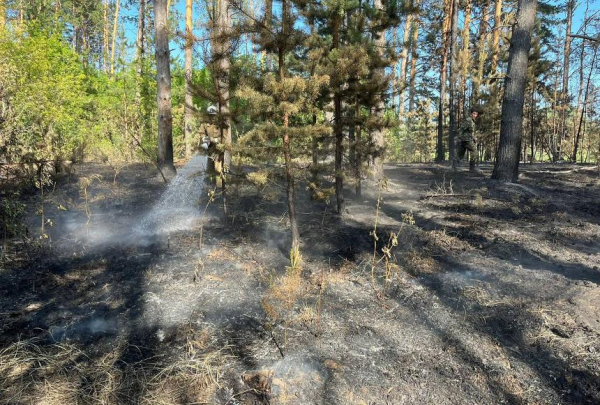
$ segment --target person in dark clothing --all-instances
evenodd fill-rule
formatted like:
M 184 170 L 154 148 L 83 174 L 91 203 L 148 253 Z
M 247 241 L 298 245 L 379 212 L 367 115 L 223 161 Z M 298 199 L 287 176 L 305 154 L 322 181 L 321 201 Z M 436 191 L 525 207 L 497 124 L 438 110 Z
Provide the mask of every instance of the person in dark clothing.
M 456 171 L 468 150 L 470 156 L 469 160 L 469 167 L 471 172 L 481 172 L 477 167 L 477 147 L 476 149 L 477 139 L 475 135 L 476 131 L 476 119 L 483 113 L 480 107 L 473 107 L 470 111 L 470 115 L 463 120 L 458 132 L 458 142 L 459 140 L 457 157 L 453 162 L 453 169 Z

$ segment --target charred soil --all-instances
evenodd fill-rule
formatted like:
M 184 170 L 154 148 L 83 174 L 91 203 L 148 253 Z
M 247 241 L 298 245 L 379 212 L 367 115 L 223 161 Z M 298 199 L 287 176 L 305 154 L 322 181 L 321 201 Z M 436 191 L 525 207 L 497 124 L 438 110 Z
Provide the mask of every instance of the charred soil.
M 455 173 L 440 165 L 386 166 L 387 186 L 384 190 L 366 181 L 359 199 L 348 188 L 344 215 L 337 216 L 326 202 L 312 201 L 299 185 L 297 207 L 302 243 L 302 261 L 290 267 L 289 226 L 282 183 L 275 179 L 259 189 L 245 183 L 233 184 L 228 193 L 230 216 L 226 226 L 221 217 L 219 194 L 210 201 L 209 186 L 195 204 L 200 215 L 185 228 L 143 233 L 135 231 L 166 187 L 151 169 L 137 164 L 124 168 L 116 179 L 110 168 L 88 163 L 60 182 L 44 196 L 43 220 L 39 193 L 24 196 L 29 237 L 6 240 L 0 271 L 0 403 L 213 404 L 571 404 L 600 404 L 600 180 L 594 167 L 525 165 L 519 185 L 505 185 L 488 180 L 492 168 L 484 167 L 483 174 Z M 42 220 L 46 236 L 39 237 Z

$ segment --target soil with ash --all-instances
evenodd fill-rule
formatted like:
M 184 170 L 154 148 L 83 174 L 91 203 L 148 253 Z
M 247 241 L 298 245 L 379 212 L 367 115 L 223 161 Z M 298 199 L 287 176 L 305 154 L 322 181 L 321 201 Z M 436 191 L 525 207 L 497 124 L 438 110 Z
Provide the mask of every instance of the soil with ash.
M 287 404 L 600 404 L 600 179 L 595 167 L 524 165 L 519 185 L 505 185 L 489 180 L 491 166 L 483 167 L 483 174 L 454 173 L 443 165 L 386 166 L 387 190 L 366 181 L 360 199 L 348 188 L 343 216 L 334 216 L 332 205 L 310 199 L 302 185 L 298 187 L 297 207 L 302 241 L 302 264 L 290 270 L 289 231 L 283 183 L 276 181 L 258 189 L 248 184 L 232 184 L 228 193 L 230 222 L 223 226 L 219 195 L 210 204 L 206 191 L 196 206 L 204 215 L 180 230 L 139 232 L 139 227 L 166 187 L 150 168 L 139 165 L 125 167 L 113 183 L 113 172 L 105 166 L 91 164 L 78 167 L 72 176 L 60 180 L 44 200 L 45 239 L 40 239 L 41 210 L 39 193 L 22 197 L 28 208 L 29 239 L 11 239 L 5 243 L 0 280 L 0 404 L 36 403 Z

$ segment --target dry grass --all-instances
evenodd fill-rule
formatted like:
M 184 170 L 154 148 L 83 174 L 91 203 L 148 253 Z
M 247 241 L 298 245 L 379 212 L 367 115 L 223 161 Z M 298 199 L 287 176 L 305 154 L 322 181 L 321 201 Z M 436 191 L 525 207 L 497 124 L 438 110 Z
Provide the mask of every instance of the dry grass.
M 423 274 L 432 274 L 440 272 L 442 269 L 438 262 L 427 254 L 422 251 L 419 252 L 414 249 L 410 249 L 403 257 L 406 264 L 406 268 L 410 273 L 414 275 Z
M 112 351 L 93 359 L 73 344 L 58 344 L 44 345 L 39 338 L 14 343 L 0 351 L 0 390 L 2 394 L 0 404 L 37 404 L 52 405 L 97 403 L 102 404 L 114 404 L 131 403 L 156 404 L 209 403 L 219 385 L 220 374 L 230 358 L 220 350 L 203 350 L 200 355 L 198 346 L 204 347 L 205 336 L 194 336 L 188 340 L 187 351 L 183 347 L 179 356 L 158 355 L 132 364 L 123 361 L 123 354 L 129 347 L 119 344 Z

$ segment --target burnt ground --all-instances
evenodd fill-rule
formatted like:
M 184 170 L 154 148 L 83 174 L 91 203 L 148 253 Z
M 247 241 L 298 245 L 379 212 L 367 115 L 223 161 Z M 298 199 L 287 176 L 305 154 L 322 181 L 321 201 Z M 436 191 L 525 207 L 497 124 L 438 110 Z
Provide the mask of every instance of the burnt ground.
M 208 205 L 207 214 L 188 229 L 141 236 L 134 230 L 165 188 L 152 170 L 141 165 L 125 167 L 113 185 L 113 172 L 107 167 L 89 164 L 78 168 L 45 196 L 46 238 L 39 239 L 41 218 L 39 194 L 23 197 L 28 209 L 29 238 L 7 241 L 0 276 L 0 404 L 104 403 L 227 404 L 598 404 L 600 399 L 600 182 L 595 167 L 536 165 L 522 167 L 520 185 L 504 185 L 488 180 L 491 167 L 484 167 L 484 176 L 462 172 L 454 175 L 447 167 L 434 165 L 387 166 L 388 187 L 379 194 L 377 186 L 367 182 L 360 199 L 347 190 L 346 210 L 341 218 L 332 214 L 332 206 L 311 200 L 301 186 L 297 200 L 302 242 L 302 269 L 289 269 L 288 225 L 282 185 L 271 182 L 262 190 L 243 184 L 234 185 L 229 193 L 231 220 L 224 227 L 218 199 Z M 378 240 L 375 257 L 372 232 L 376 223 Z M 201 212 L 207 205 L 206 197 L 196 205 Z

